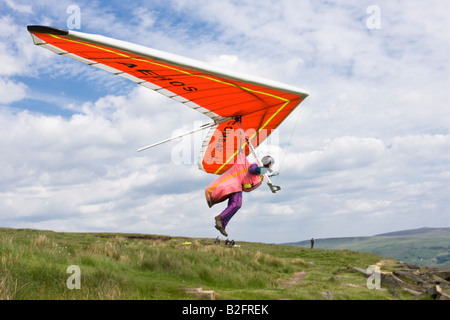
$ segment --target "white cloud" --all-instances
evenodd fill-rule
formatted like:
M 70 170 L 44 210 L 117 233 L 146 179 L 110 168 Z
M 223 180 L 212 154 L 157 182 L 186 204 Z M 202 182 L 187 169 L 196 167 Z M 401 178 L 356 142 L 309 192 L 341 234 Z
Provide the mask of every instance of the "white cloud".
M 33 8 L 29 5 L 25 5 L 17 4 L 15 1 L 11 0 L 5 0 L 6 4 L 15 11 L 17 11 L 21 13 L 27 13 L 29 14 L 33 12 L 32 9 Z
M 368 166 L 378 161 L 383 154 L 384 150 L 384 145 L 382 141 L 376 139 L 370 138 L 344 137 L 340 137 L 330 141 L 325 141 L 325 147 L 321 150 L 316 150 L 300 156 L 299 160 L 295 161 L 297 168 L 306 174 L 312 171 L 316 173 L 319 172 L 326 172 L 340 170 L 355 169 Z
M 26 85 L 22 83 L 15 83 L 14 81 L 8 80 L 4 80 L 4 79 L 0 77 L 0 104 L 8 104 L 13 102 L 22 100 L 26 95 Z
M 184 113 L 171 110 L 170 100 L 137 86 L 128 96 L 106 96 L 93 103 L 86 103 L 81 108 L 84 113 L 77 113 L 68 119 L 58 116 L 40 115 L 25 111 L 14 113 L 4 108 L 0 114 L 1 136 L 8 137 L 0 142 L 0 148 L 9 151 L 0 157 L 0 163 L 4 169 L 0 184 L 0 216 L 2 221 L 8 224 L 42 228 L 46 225 L 65 230 L 70 227 L 74 230 L 129 230 L 133 227 L 121 223 L 125 214 L 143 220 L 143 224 L 131 222 L 131 226 L 138 227 L 140 232 L 159 232 L 157 225 L 163 225 L 165 230 L 183 227 L 181 221 L 170 223 L 180 213 L 177 202 L 169 199 L 177 198 L 184 208 L 189 208 L 182 203 L 193 196 L 185 198 L 185 193 L 192 193 L 192 187 L 201 175 L 195 165 L 175 165 L 170 160 L 170 146 L 139 154 L 135 150 L 146 143 L 168 137 L 179 121 L 177 116 Z M 184 119 L 188 124 L 193 110 L 188 109 Z M 11 216 L 11 210 L 21 207 Z M 202 203 L 202 192 L 197 192 Z M 166 211 L 173 211 L 172 215 Z

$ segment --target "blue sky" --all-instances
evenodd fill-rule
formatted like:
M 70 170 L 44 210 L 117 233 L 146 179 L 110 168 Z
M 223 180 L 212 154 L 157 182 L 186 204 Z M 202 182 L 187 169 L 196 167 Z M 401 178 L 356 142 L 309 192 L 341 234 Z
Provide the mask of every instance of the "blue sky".
M 197 170 L 196 160 L 202 139 L 202 133 L 140 153 L 135 149 L 180 133 L 194 129 L 210 120 L 201 114 L 124 79 L 54 54 L 33 44 L 26 25 L 37 24 L 68 28 L 68 6 L 75 4 L 80 8 L 81 28 L 77 31 L 104 35 L 185 56 L 238 71 L 287 83 L 308 90 L 311 94 L 258 151 L 260 155 L 270 152 L 276 157 L 280 174 L 276 182 L 283 187 L 275 196 L 264 186 L 244 196 L 244 205 L 228 226 L 230 237 L 238 241 L 288 242 L 312 238 L 362 236 L 398 230 L 425 227 L 450 227 L 450 139 L 449 134 L 450 40 L 446 32 L 450 27 L 446 14 L 449 8 L 447 1 L 278 1 L 52 1 L 5 0 L 0 2 L 0 146 L 0 226 L 83 232 L 128 232 L 203 237 L 217 237 L 213 217 L 224 209 L 224 204 L 209 209 L 204 198 L 204 188 L 216 177 Z

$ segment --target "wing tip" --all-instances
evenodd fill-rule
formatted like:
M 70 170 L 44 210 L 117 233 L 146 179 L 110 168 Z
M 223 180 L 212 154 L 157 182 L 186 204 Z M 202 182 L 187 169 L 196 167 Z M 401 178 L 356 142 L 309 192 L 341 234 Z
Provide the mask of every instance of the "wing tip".
M 37 25 L 28 25 L 27 28 L 28 31 L 32 33 L 33 32 L 49 34 L 56 35 L 68 35 L 69 33 L 69 31 L 64 29 L 54 27 Z

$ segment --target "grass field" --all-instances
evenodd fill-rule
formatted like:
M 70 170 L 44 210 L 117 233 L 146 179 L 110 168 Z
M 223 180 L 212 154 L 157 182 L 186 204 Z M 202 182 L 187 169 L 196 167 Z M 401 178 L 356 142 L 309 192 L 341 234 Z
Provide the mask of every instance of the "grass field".
M 375 254 L 341 250 L 311 249 L 289 246 L 242 242 L 239 247 L 230 247 L 223 244 L 213 244 L 213 239 L 172 237 L 136 234 L 77 233 L 62 233 L 24 229 L 0 229 L 0 299 L 159 299 L 166 300 L 199 298 L 186 292 L 186 288 L 202 288 L 206 290 L 214 290 L 216 299 L 327 299 L 392 299 L 392 294 L 389 289 L 369 290 L 366 284 L 366 278 L 348 270 L 348 266 L 365 268 L 382 260 Z M 79 289 L 68 289 L 67 279 L 75 275 L 72 271 L 67 274 L 67 268 L 72 265 L 79 266 Z M 383 268 L 395 268 L 395 261 L 386 259 Z M 297 271 L 307 274 L 297 282 L 293 276 Z M 400 291 L 400 299 L 409 297 L 407 293 Z M 192 244 L 184 244 L 187 240 Z

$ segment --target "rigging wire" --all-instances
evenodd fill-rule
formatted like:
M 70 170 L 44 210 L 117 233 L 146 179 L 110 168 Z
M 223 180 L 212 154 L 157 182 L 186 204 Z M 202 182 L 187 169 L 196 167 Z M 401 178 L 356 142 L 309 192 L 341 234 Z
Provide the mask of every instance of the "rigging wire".
M 289 148 L 290 147 L 293 136 L 294 133 L 300 116 L 301 110 L 303 109 L 303 105 L 300 105 L 299 108 L 296 120 L 294 126 L 293 130 L 292 130 L 290 138 L 287 146 L 286 146 L 284 154 L 281 162 L 279 168 L 278 172 L 281 174 L 282 167 Z M 275 183 L 278 183 L 278 179 L 279 175 L 278 174 L 275 178 Z

